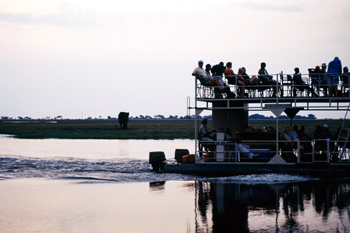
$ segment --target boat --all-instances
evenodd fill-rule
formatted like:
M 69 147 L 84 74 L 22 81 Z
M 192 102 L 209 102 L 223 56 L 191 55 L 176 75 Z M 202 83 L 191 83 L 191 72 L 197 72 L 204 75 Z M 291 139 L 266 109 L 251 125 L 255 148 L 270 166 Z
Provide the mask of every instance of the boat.
M 312 83 L 315 73 L 309 70 L 309 74 L 303 74 L 302 77 L 305 83 L 304 88 L 294 83 L 291 75 L 281 73 L 273 75 L 273 79 L 276 80 L 275 85 L 248 86 L 245 90 L 245 98 L 239 98 L 240 87 L 236 85 L 229 85 L 230 91 L 236 94 L 230 95 L 225 93 L 217 98 L 215 87 L 201 85 L 196 77 L 195 82 L 195 106 L 187 106 L 189 110 L 195 110 L 195 153 L 191 155 L 187 149 L 177 149 L 173 160 L 165 158 L 164 153 L 160 151 L 150 152 L 150 163 L 155 172 L 189 174 L 193 175 L 214 177 L 274 173 L 299 175 L 323 178 L 339 178 L 350 177 L 349 139 L 350 131 L 350 122 L 346 119 L 350 108 L 350 100 L 349 87 L 340 83 L 338 87 L 338 96 L 328 96 L 326 91 L 329 85 L 320 83 L 316 85 Z M 338 135 L 335 139 L 314 139 L 310 141 L 298 141 L 289 143 L 281 139 L 283 132 L 279 132 L 279 116 L 283 111 L 292 119 L 300 111 L 342 111 L 346 113 Z M 249 128 L 249 111 L 271 111 L 276 117 L 276 124 L 275 129 L 258 130 Z M 199 115 L 204 111 L 210 111 L 212 116 L 211 126 L 216 132 L 216 138 L 211 142 L 201 140 L 199 133 Z M 248 145 L 249 150 L 257 156 L 253 158 L 245 157 L 246 153 L 241 152 L 237 149 L 239 144 Z M 236 133 L 235 141 L 227 140 L 225 132 L 227 128 Z M 284 148 L 286 144 L 291 146 Z

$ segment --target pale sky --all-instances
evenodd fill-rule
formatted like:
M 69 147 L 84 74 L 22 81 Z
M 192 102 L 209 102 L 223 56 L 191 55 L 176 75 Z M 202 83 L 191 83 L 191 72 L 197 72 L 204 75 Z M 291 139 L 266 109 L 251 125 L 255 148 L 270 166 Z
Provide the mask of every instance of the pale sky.
M 120 111 L 129 111 L 131 116 L 146 115 L 186 115 L 187 96 L 191 96 L 191 104 L 194 105 L 194 78 L 190 75 L 200 59 L 213 65 L 218 63 L 232 61 L 235 73 L 239 67 L 246 66 L 248 75 L 256 74 L 262 61 L 266 62 L 269 73 L 293 73 L 294 67 L 298 66 L 302 73 L 307 73 L 307 69 L 329 62 L 336 56 L 341 59 L 343 66 L 350 66 L 350 2 L 346 0 L 288 0 L 242 1 L 236 0 L 198 1 L 187 0 L 169 1 L 150 0 L 108 1 L 74 0 L 70 1 L 52 0 L 0 0 L 0 79 L 0 116 L 41 118 L 61 115 L 65 118 L 98 117 L 117 116 Z M 300 115 L 306 115 L 315 112 L 304 112 Z M 344 117 L 343 111 L 339 116 Z

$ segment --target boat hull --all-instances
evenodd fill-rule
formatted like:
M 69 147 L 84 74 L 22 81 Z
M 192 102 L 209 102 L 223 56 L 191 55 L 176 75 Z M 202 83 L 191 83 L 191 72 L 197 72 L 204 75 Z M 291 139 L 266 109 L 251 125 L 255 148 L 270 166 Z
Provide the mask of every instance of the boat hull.
M 320 178 L 335 178 L 350 177 L 350 164 L 343 164 L 339 163 L 333 164 L 324 163 L 302 164 L 278 164 L 256 163 L 217 163 L 203 163 L 181 164 L 165 164 L 163 168 L 163 172 L 168 173 L 176 173 L 202 176 L 215 177 L 220 177 L 240 175 L 263 174 L 274 173 L 281 174 L 302 175 Z

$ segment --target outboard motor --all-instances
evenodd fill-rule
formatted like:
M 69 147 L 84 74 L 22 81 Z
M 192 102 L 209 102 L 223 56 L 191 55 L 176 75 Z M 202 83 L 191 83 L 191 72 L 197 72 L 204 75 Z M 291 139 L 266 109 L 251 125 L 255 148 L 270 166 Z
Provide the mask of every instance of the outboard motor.
M 159 151 L 157 152 L 150 152 L 149 155 L 149 163 L 152 165 L 153 171 L 158 172 L 163 172 L 163 168 L 165 164 L 164 160 L 165 161 L 166 160 L 164 152 Z

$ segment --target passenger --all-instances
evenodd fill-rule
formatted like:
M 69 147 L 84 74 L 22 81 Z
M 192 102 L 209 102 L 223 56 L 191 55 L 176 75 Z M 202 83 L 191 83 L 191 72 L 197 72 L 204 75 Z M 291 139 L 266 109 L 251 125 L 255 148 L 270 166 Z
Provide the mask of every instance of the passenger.
M 192 74 L 192 76 L 194 76 L 198 79 L 199 79 L 202 85 L 205 86 L 213 86 L 218 87 L 220 88 L 215 88 L 215 96 L 216 98 L 220 98 L 220 91 L 223 91 L 224 89 L 222 84 L 221 81 L 215 78 L 210 78 L 207 73 L 203 68 L 203 62 L 201 59 L 198 63 L 198 67 L 195 68 Z
M 241 153 L 242 153 L 242 155 L 250 159 L 255 158 L 259 156 L 259 154 L 255 154 L 250 151 L 250 147 L 249 145 L 237 144 L 237 151 Z M 236 141 L 229 128 L 226 128 L 225 135 L 225 139 L 228 141 Z M 236 150 L 235 146 L 231 145 L 229 145 L 231 151 L 235 151 Z
M 296 159 L 293 153 L 293 142 L 290 136 L 290 128 L 288 127 L 286 127 L 284 131 L 283 138 L 285 140 L 283 146 L 281 147 L 282 151 L 282 158 L 286 160 L 288 162 L 295 162 L 295 158 Z
M 343 82 L 342 84 L 344 88 L 345 91 L 345 88 L 349 88 L 349 80 L 350 74 L 347 66 L 346 65 L 343 69 L 343 72 L 340 78 L 341 78 L 342 83 Z M 345 94 L 344 92 L 343 94 Z
M 303 141 L 304 139 L 305 136 L 307 139 L 307 140 L 311 141 L 311 137 L 305 133 L 305 128 L 304 126 L 300 126 L 298 133 L 298 137 L 300 141 Z
M 214 77 L 219 79 L 222 82 L 223 86 L 226 86 L 226 84 L 223 79 L 223 75 L 225 71 L 226 68 L 225 67 L 223 62 L 221 62 L 218 64 L 213 66 L 212 69 L 212 73 Z
M 225 76 L 229 84 L 239 85 L 237 86 L 240 87 L 241 91 L 240 92 L 240 97 L 243 98 L 244 98 L 244 93 L 245 85 L 243 81 L 238 79 L 234 72 L 233 73 L 232 67 L 232 63 L 230 62 L 229 61 L 226 65 Z
M 301 75 L 298 67 L 297 66 L 294 70 L 295 72 L 293 76 L 293 81 L 295 85 L 295 88 L 293 88 L 293 94 L 295 98 L 296 96 L 296 89 L 298 89 L 302 92 L 306 89 L 308 91 L 308 95 L 311 92 L 313 97 L 318 97 L 318 96 L 313 89 L 314 88 L 310 88 L 302 79 L 302 77 Z
M 199 140 L 203 142 L 200 142 L 199 145 L 199 150 L 202 151 L 203 149 L 203 148 L 207 151 L 214 151 L 216 147 L 214 143 L 214 141 L 215 137 L 210 135 L 211 134 L 217 131 L 214 130 L 209 132 L 206 125 L 207 125 L 207 119 L 203 118 L 201 121 L 202 123 L 199 129 Z
M 206 125 L 207 125 L 207 119 L 205 118 L 201 120 L 202 123 L 199 129 L 199 139 L 202 141 L 214 141 L 214 137 L 213 137 L 209 135 L 213 133 L 217 131 L 213 130 L 209 132 Z
M 333 139 L 333 136 L 331 132 L 330 132 L 327 124 L 323 124 L 322 129 L 322 137 L 323 139 L 327 139 L 329 140 Z
M 224 87 L 223 93 L 226 93 L 228 99 L 229 98 L 235 98 L 235 95 L 232 91 L 231 93 L 230 87 L 226 85 L 226 84 L 223 80 L 223 74 L 225 70 L 225 66 L 223 66 L 223 62 L 221 62 L 217 65 L 214 65 L 211 69 L 213 76 L 219 80 L 220 80 Z M 220 95 L 222 95 L 221 93 Z M 206 68 L 207 70 L 207 67 Z
M 266 64 L 267 63 L 263 62 L 259 65 L 261 66 L 258 72 L 260 81 L 261 81 L 262 85 L 268 85 L 273 86 L 273 97 L 276 97 L 276 91 L 277 93 L 276 86 L 276 85 L 280 86 L 278 87 L 281 94 L 281 98 L 283 95 L 283 88 L 281 88 L 281 84 L 274 80 L 272 80 L 272 76 L 268 74 L 267 70 L 266 69 Z
M 314 133 L 314 139 L 323 139 L 322 133 L 322 129 L 321 125 L 317 125 L 315 130 Z
M 252 76 L 251 79 L 247 73 L 246 74 L 246 69 L 247 68 L 243 67 L 241 69 L 241 75 L 243 78 L 246 85 L 259 85 L 258 78 L 256 76 Z
M 341 62 L 338 57 L 335 57 L 333 61 L 331 61 L 328 65 L 327 76 L 328 74 L 328 83 L 330 86 L 330 96 L 334 96 L 337 97 L 338 95 L 337 86 L 339 82 L 339 75 L 343 74 L 342 73 L 342 66 Z
M 290 128 L 288 127 L 286 127 L 284 131 L 283 138 L 283 139 L 287 141 L 283 143 L 285 144 L 283 145 L 292 145 L 292 140 L 290 136 Z
M 322 63 L 320 73 L 321 73 L 320 78 L 321 86 L 323 86 L 323 90 L 326 97 L 327 96 L 329 95 L 328 90 L 328 85 L 329 87 L 328 83 L 327 78 L 328 80 L 327 75 L 327 70 L 326 72 L 327 67 L 326 63 Z
M 311 159 L 312 158 L 308 155 L 306 154 L 312 152 L 312 146 L 310 142 L 311 141 L 311 137 L 305 133 L 305 127 L 303 126 L 301 126 L 298 131 L 298 137 L 301 142 L 300 141 L 300 146 L 301 152 L 303 157 L 300 157 L 304 160 L 302 161 L 310 161 Z M 307 141 L 309 142 L 304 142 Z M 303 153 L 306 152 L 308 153 Z M 306 140 L 305 138 L 306 136 Z
M 294 142 L 299 140 L 298 135 L 298 127 L 299 126 L 295 125 L 292 127 L 292 131 L 290 133 L 290 137 L 293 142 L 294 140 Z

